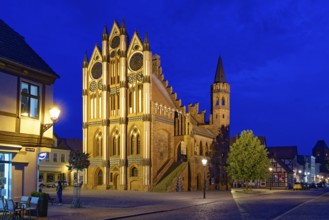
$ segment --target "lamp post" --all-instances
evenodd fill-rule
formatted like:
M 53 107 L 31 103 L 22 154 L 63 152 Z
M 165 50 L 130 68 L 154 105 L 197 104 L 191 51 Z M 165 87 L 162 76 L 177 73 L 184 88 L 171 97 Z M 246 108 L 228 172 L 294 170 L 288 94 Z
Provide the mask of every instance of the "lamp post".
M 49 111 L 50 119 L 51 119 L 53 123 L 41 124 L 40 127 L 40 148 L 42 144 L 42 138 L 44 133 L 56 123 L 59 117 L 61 111 L 55 104 Z M 40 152 L 42 153 L 38 153 L 37 158 L 37 191 L 39 191 L 39 174 L 40 172 L 39 161 L 45 159 L 45 157 L 48 155 L 44 153 L 46 152 Z
M 302 170 L 300 170 L 298 171 L 299 175 L 299 182 L 303 182 L 301 176 Z
M 273 168 L 271 167 L 270 166 L 269 170 L 271 174 L 270 181 L 270 191 L 272 188 L 272 180 L 273 182 L 272 174 Z
M 203 193 L 203 197 L 205 200 L 206 196 L 206 179 L 205 174 L 206 176 L 205 168 L 207 164 L 207 160 L 205 157 L 203 160 L 202 158 L 202 162 L 204 173 L 203 177 L 204 175 L 204 180 Z

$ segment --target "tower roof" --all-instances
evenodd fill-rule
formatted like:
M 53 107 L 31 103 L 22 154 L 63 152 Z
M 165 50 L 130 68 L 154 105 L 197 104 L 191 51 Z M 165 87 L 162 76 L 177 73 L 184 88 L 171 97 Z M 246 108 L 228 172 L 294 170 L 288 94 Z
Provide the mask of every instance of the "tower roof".
M 224 70 L 222 62 L 221 56 L 219 56 L 218 61 L 216 72 L 215 76 L 214 83 L 226 83 L 226 79 Z

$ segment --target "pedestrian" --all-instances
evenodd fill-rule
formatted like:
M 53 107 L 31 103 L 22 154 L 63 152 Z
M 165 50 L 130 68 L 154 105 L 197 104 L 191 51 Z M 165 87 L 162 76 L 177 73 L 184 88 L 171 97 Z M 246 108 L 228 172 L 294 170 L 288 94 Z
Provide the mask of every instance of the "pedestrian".
M 58 201 L 58 205 L 62 205 L 62 192 L 63 188 L 61 182 L 62 181 L 58 181 L 58 184 L 56 188 Z

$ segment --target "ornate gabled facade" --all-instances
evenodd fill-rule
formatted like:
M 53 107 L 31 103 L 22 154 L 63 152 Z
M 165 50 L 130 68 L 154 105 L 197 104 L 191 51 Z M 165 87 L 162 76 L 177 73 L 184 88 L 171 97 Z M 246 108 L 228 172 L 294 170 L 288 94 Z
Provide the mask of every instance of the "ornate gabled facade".
M 90 58 L 84 57 L 83 65 L 83 151 L 89 153 L 91 163 L 84 176 L 84 187 L 92 189 L 137 190 L 141 191 L 160 190 L 202 190 L 203 168 L 201 161 L 204 157 L 210 158 L 213 152 L 221 150 L 228 153 L 228 143 L 226 147 L 215 143 L 219 136 L 224 136 L 229 142 L 230 106 L 230 86 L 226 81 L 221 59 L 219 60 L 214 82 L 211 86 L 211 109 L 210 122 L 205 121 L 205 111 L 199 113 L 199 104 L 182 106 L 182 102 L 164 77 L 160 62 L 160 56 L 152 54 L 147 34 L 142 40 L 136 31 L 129 41 L 124 22 L 120 25 L 115 21 L 109 34 L 105 26 L 103 33 L 101 49 L 96 45 Z M 215 179 L 212 169 L 207 169 L 213 179 Z M 220 135 L 221 129 L 225 127 L 226 133 Z M 208 163 L 208 168 L 215 165 Z M 214 182 L 209 179 L 209 183 L 219 184 Z

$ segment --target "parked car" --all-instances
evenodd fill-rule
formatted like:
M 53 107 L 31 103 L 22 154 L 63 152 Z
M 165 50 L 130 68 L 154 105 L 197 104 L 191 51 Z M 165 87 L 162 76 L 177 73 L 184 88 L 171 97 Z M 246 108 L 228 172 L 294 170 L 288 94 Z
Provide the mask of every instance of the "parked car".
M 316 184 L 318 188 L 326 188 L 326 183 L 324 182 L 320 182 Z
M 65 180 L 63 181 L 61 181 L 62 186 L 67 187 L 65 186 L 69 186 L 68 182 Z M 58 181 L 55 183 L 55 184 L 57 188 L 58 182 Z
M 52 181 L 51 182 L 47 182 L 46 185 L 47 188 L 52 188 L 56 187 L 56 183 Z
M 309 188 L 316 188 L 314 189 L 318 188 L 317 184 L 316 184 L 313 182 L 309 184 Z
M 42 188 L 46 186 L 46 184 L 42 181 L 40 181 L 38 182 L 39 188 Z
M 311 188 L 310 187 L 308 183 L 302 183 L 302 188 L 303 190 L 307 190 Z
M 303 188 L 303 184 L 301 183 L 294 183 L 293 188 L 293 190 L 302 190 Z
M 58 181 L 54 181 L 56 182 L 48 182 L 46 185 L 47 188 L 53 188 L 57 187 L 58 183 Z M 65 186 L 69 186 L 68 182 L 65 180 L 60 182 L 62 183 L 62 186 L 67 187 Z

